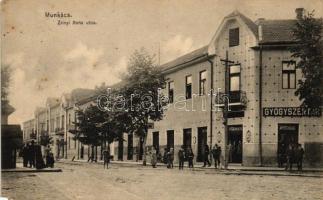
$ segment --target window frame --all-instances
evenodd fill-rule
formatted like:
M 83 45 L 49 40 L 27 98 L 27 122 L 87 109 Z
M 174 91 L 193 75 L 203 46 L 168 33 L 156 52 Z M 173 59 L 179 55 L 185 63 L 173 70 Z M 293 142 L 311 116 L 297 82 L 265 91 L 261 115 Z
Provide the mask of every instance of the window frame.
M 233 28 L 229 29 L 229 47 L 239 46 L 240 44 L 240 32 L 239 27 L 235 27 L 237 28 Z M 234 36 L 236 35 L 232 35 L 232 34 L 236 33 L 236 32 L 233 32 L 237 30 L 237 37 L 237 43 L 233 43 L 232 45 L 232 39 L 230 39 Z
M 297 84 L 296 78 L 297 80 L 296 76 L 296 61 L 290 60 L 291 61 L 284 60 L 286 61 L 282 61 L 282 73 L 281 75 L 282 79 L 281 86 L 282 84 L 282 89 L 296 89 L 296 82 Z M 295 67 L 293 70 L 284 70 L 284 65 L 285 63 L 289 63 L 294 65 Z M 294 79 L 294 87 L 291 87 L 290 84 L 291 83 L 290 76 L 292 74 L 294 74 L 295 78 Z M 284 74 L 287 74 L 287 87 L 284 87 Z
M 193 86 L 192 81 L 193 83 L 193 77 L 192 75 L 188 75 L 186 76 L 185 77 L 185 97 L 186 101 L 188 99 L 192 99 L 193 88 L 192 84 Z M 187 90 L 189 85 L 190 87 L 190 94 L 188 97 L 188 93 Z M 188 82 L 188 77 L 191 77 L 191 82 L 190 84 L 186 83 Z
M 174 81 L 169 81 L 168 84 L 168 101 L 169 103 L 173 103 L 174 101 Z M 172 90 L 170 88 L 170 84 L 173 83 L 173 87 Z M 172 91 L 172 96 L 170 94 L 171 91 Z M 170 99 L 170 95 L 172 97 Z
M 206 94 L 205 90 L 206 92 L 207 75 L 207 70 L 203 70 L 199 72 L 199 94 L 200 96 L 204 96 Z M 203 80 L 202 77 L 202 73 L 206 73 L 205 77 Z M 203 84 L 203 94 L 202 91 L 202 82 Z
M 241 64 L 232 64 L 234 65 L 229 65 L 229 92 L 240 92 L 241 90 Z M 236 90 L 232 91 L 231 88 L 231 77 L 236 77 L 238 76 L 239 78 L 239 90 Z M 237 72 L 235 73 L 231 73 L 231 67 L 233 66 L 239 66 L 239 70 L 238 74 Z

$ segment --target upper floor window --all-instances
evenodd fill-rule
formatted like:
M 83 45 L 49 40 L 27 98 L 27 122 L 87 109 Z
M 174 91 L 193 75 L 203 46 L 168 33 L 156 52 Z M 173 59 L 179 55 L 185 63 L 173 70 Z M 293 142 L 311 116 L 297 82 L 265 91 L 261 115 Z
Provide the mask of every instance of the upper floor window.
M 239 44 L 239 28 L 233 28 L 235 29 L 230 29 L 229 32 L 229 47 L 238 46 Z
M 185 89 L 186 93 L 186 99 L 191 99 L 192 97 L 192 77 L 193 76 L 190 75 L 186 76 L 186 82 L 185 87 L 186 85 Z
M 282 64 L 282 88 L 285 89 L 295 89 L 296 87 L 296 62 L 294 61 L 283 61 Z
M 230 92 L 233 91 L 240 91 L 240 65 L 234 65 L 230 66 Z
M 173 103 L 174 99 L 174 82 L 172 81 L 170 82 L 168 82 L 168 95 L 169 103 Z
M 71 125 L 71 114 L 69 112 L 68 117 L 68 124 Z
M 205 71 L 201 71 L 199 75 L 199 94 L 201 95 L 205 95 L 206 91 L 205 93 L 206 88 L 206 84 L 207 72 Z

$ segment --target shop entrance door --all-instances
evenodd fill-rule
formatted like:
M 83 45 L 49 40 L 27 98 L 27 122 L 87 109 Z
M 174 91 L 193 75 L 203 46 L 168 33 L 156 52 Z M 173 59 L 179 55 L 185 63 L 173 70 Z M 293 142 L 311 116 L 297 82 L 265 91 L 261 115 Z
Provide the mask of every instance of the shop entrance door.
M 123 158 L 123 137 L 121 137 L 119 138 L 118 147 L 118 160 L 121 160 L 122 162 Z
M 207 127 L 199 127 L 198 130 L 198 147 L 197 158 L 197 162 L 203 162 L 204 160 L 205 145 L 207 144 Z
M 127 160 L 133 160 L 133 134 L 128 134 L 128 151 Z
M 243 129 L 242 125 L 233 125 L 235 126 L 230 126 L 228 127 L 229 131 L 228 132 L 228 143 L 226 144 L 230 145 L 229 156 L 229 163 L 242 163 L 242 153 L 243 147 L 242 143 Z
M 298 144 L 298 124 L 278 124 L 278 147 L 277 151 L 280 152 L 285 153 L 287 148 L 290 144 L 294 146 L 294 145 Z

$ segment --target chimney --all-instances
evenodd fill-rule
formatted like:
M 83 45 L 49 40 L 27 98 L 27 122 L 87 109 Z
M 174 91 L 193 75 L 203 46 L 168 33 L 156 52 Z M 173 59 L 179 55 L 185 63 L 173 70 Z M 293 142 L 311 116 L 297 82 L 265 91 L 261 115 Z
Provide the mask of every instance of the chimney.
M 255 24 L 259 25 L 261 23 L 266 20 L 264 19 L 266 18 L 258 18 L 255 22 Z
M 299 20 L 303 18 L 304 8 L 296 8 L 295 11 L 296 15 L 296 19 Z

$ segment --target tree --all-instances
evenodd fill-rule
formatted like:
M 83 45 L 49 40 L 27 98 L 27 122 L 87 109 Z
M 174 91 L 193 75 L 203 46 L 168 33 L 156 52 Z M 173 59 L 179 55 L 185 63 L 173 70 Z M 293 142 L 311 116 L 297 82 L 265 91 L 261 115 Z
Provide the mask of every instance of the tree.
M 298 44 L 291 48 L 292 56 L 299 59 L 297 67 L 301 69 L 304 78 L 298 81 L 298 88 L 295 93 L 299 98 L 302 102 L 302 106 L 313 108 L 317 108 L 321 106 L 323 102 L 323 85 L 322 81 L 323 73 L 323 45 L 322 38 L 323 20 L 314 18 L 314 11 L 306 14 L 296 22 L 296 26 L 293 30 L 293 34 Z
M 9 88 L 11 73 L 11 69 L 9 65 L 5 65 L 1 67 L 1 100 L 3 101 L 7 100 L 7 99 L 9 92 Z
M 91 147 L 92 152 L 94 152 L 94 147 L 100 146 L 104 148 L 107 141 L 109 145 L 118 138 L 119 140 L 121 131 L 119 131 L 120 124 L 115 119 L 113 114 L 100 109 L 97 105 L 91 105 L 83 110 L 77 110 L 77 122 L 75 122 L 77 129 L 73 134 L 75 135 L 75 139 L 77 139 L 84 144 L 92 146 Z
M 148 130 L 148 123 L 151 121 L 157 121 L 163 119 L 164 107 L 167 101 L 163 101 L 163 96 L 160 92 L 160 89 L 164 88 L 165 84 L 165 80 L 160 68 L 155 63 L 154 57 L 150 55 L 143 49 L 140 50 L 136 50 L 130 58 L 127 67 L 127 73 L 123 76 L 123 80 L 126 84 L 120 89 L 119 93 L 124 97 L 125 105 L 125 113 L 120 113 L 126 116 L 125 130 L 129 133 L 133 133 L 143 139 L 143 164 L 146 165 L 146 142 Z

